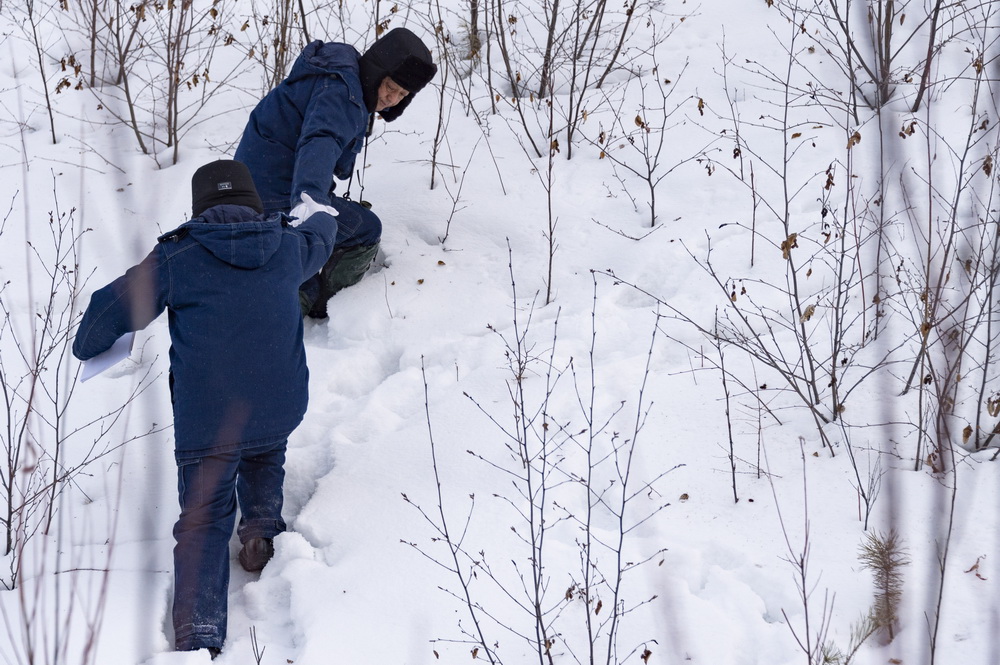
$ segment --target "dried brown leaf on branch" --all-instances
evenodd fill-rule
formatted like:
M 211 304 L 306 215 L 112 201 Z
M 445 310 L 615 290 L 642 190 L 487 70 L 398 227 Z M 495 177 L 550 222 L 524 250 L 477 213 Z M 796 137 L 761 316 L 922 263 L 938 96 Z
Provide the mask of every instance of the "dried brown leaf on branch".
M 784 259 L 789 259 L 791 249 L 798 247 L 797 242 L 797 233 L 791 233 L 786 240 L 781 243 L 780 247 Z
M 986 556 L 984 555 L 977 558 L 976 562 L 967 570 L 963 572 L 968 573 L 974 573 L 977 578 L 986 582 L 987 578 L 983 577 L 979 571 L 980 567 L 980 561 Z

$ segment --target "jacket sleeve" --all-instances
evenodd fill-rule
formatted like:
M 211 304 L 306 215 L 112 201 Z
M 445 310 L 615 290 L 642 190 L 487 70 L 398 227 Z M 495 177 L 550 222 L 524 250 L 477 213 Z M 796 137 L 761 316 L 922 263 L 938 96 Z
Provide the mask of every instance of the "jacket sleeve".
M 306 191 L 316 202 L 328 205 L 330 201 L 330 192 L 335 170 L 342 173 L 344 168 L 353 169 L 353 156 L 352 143 L 360 130 L 355 126 L 356 120 L 362 114 L 356 101 L 351 100 L 348 88 L 339 77 L 327 76 L 317 82 L 304 113 L 302 129 L 297 143 L 290 196 L 290 206 L 294 207 L 300 200 L 301 193 Z
M 73 353 L 79 360 L 87 360 L 109 349 L 118 338 L 127 333 L 143 329 L 159 315 L 166 307 L 169 279 L 165 258 L 161 249 L 157 247 L 139 264 L 129 269 L 125 274 L 94 293 L 82 319 L 73 343 Z
M 346 180 L 350 178 L 354 171 L 354 167 L 356 159 L 364 144 L 364 131 L 351 140 L 343 152 L 334 169 L 334 175 L 341 180 Z
M 301 243 L 303 274 L 302 282 L 319 272 L 330 256 L 333 250 L 338 227 L 336 217 L 325 212 L 316 212 L 296 227 L 294 227 L 294 231 L 298 232 L 302 240 Z

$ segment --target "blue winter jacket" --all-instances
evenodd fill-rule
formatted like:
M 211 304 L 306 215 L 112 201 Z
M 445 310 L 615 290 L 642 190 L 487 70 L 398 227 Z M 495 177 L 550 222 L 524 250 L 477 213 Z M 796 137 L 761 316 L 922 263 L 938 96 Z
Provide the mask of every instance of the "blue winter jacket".
M 282 215 L 266 216 L 239 205 L 218 205 L 157 240 L 158 244 L 141 263 L 93 294 L 73 343 L 73 355 L 84 361 L 108 349 L 120 335 L 144 328 L 166 308 L 169 312 L 171 393 L 174 417 L 176 456 L 182 458 L 256 447 L 283 440 L 302 421 L 308 401 L 308 378 L 298 291 L 302 281 L 319 271 L 332 251 L 337 225 L 334 217 L 320 212 L 293 229 Z
M 359 73 L 359 52 L 348 44 L 314 41 L 307 46 L 294 63 L 288 76 L 261 100 L 251 114 L 234 158 L 248 166 L 266 212 L 287 212 L 301 201 L 301 192 L 307 192 L 317 203 L 330 204 L 334 176 L 345 181 L 352 175 L 356 156 L 362 148 L 370 115 L 365 105 Z

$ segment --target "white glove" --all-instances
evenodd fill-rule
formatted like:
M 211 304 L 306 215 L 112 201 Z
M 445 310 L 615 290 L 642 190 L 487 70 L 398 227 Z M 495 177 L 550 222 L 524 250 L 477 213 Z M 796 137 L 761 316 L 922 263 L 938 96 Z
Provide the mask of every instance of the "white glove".
M 338 212 L 332 206 L 320 204 L 314 201 L 308 193 L 302 191 L 301 196 L 301 203 L 297 204 L 291 211 L 289 216 L 293 218 L 291 224 L 296 226 L 317 212 L 325 212 L 333 216 L 337 216 Z

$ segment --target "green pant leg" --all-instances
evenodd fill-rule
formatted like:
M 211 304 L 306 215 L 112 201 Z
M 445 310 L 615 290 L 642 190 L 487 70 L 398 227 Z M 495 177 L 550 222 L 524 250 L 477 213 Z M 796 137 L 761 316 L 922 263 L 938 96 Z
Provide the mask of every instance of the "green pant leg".
M 359 246 L 346 249 L 332 267 L 329 262 L 322 272 L 325 288 L 331 297 L 342 289 L 355 284 L 361 280 L 372 264 L 379 248 L 379 243 L 371 245 Z
M 351 286 L 359 282 L 372 264 L 377 254 L 380 243 L 376 244 L 335 249 L 327 263 L 323 268 L 320 274 L 320 288 L 318 296 L 312 304 L 308 314 L 311 318 L 327 318 L 326 310 L 327 302 L 331 297 L 344 288 Z

